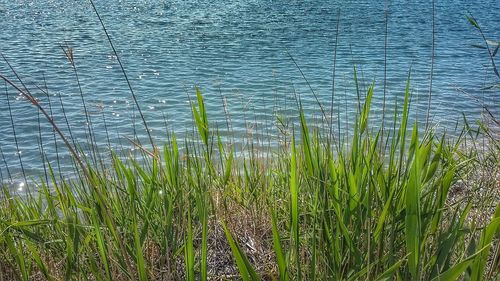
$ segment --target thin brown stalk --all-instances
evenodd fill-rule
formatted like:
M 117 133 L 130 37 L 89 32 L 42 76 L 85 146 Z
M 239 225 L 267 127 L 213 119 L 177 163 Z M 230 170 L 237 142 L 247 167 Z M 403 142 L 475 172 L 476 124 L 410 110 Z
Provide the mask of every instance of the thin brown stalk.
M 299 71 L 302 77 L 308 86 L 316 101 L 316 102 L 320 108 L 321 111 L 324 119 L 327 123 L 328 126 L 330 124 L 330 120 L 328 120 L 328 118 L 322 104 L 319 100 L 319 99 L 305 75 L 302 70 L 293 57 L 287 50 L 286 52 L 287 54 L 290 58 L 296 67 Z
M 66 42 L 65 46 L 60 45 L 60 47 L 63 51 L 72 67 L 78 87 L 81 100 L 84 111 L 85 118 L 86 122 L 86 136 L 89 148 L 92 154 L 92 159 L 94 164 L 97 164 L 97 160 L 98 154 L 96 151 L 97 146 L 95 137 L 93 133 L 93 129 L 92 122 L 89 112 L 88 112 L 86 103 L 80 81 L 79 76 L 75 62 L 73 49 Z
M 338 38 L 339 34 L 340 18 L 340 9 L 339 7 L 337 14 L 336 33 L 335 37 L 334 54 L 333 60 L 332 81 L 332 93 L 331 97 L 330 114 L 330 135 L 333 142 L 335 142 L 333 132 L 333 113 L 334 105 L 335 89 L 336 67 L 337 58 Z M 340 128 L 337 129 L 340 131 Z M 338 146 L 337 149 L 338 151 Z
M 49 181 L 48 175 L 45 158 L 45 154 L 43 142 L 41 126 L 40 113 L 40 111 L 38 111 L 37 114 L 37 119 L 38 129 L 39 137 L 38 135 L 39 140 L 38 140 L 40 156 L 41 156 L 41 160 L 43 165 L 44 174 L 46 183 L 50 182 Z
M 386 103 L 387 81 L 387 64 L 388 42 L 388 7 L 386 7 L 385 12 L 385 22 L 384 43 L 384 77 L 383 94 L 382 115 L 381 136 L 382 141 L 384 139 L 385 123 Z M 382 149 L 382 144 L 381 146 L 381 153 L 385 153 L 385 149 Z
M 7 173 L 8 178 L 10 182 L 12 182 L 12 178 L 11 173 L 9 167 L 5 158 L 5 156 L 2 149 L 1 148 L 0 146 L 0 155 L 2 156 L 2 160 L 5 166 Z
M 456 87 L 455 89 L 465 95 L 471 98 L 479 104 L 488 114 L 494 123 L 498 126 L 500 126 L 500 121 L 497 120 L 494 115 L 488 108 L 488 107 L 483 104 L 479 99 L 468 93 L 464 90 L 460 88 Z
M 111 143 L 109 135 L 109 133 L 106 120 L 104 112 L 104 109 L 102 109 L 101 112 L 101 114 L 103 122 L 106 135 L 107 145 L 108 143 L 108 148 L 111 149 Z
M 428 101 L 427 107 L 426 122 L 426 130 L 429 128 L 431 103 L 432 96 L 433 76 L 434 69 L 435 53 L 435 1 L 433 0 L 432 3 L 432 42 L 431 59 L 430 80 L 429 88 Z
M 477 24 L 476 28 L 477 28 L 486 46 L 492 66 L 494 72 L 497 77 L 500 78 L 500 74 L 497 69 L 494 58 L 494 55 L 496 51 L 494 52 L 492 52 L 490 48 L 487 40 L 481 27 Z M 476 24 L 477 22 L 477 20 L 469 13 L 470 18 L 472 18 Z
M 16 154 L 18 157 L 22 174 L 23 176 L 24 182 L 28 187 L 28 183 L 23 163 L 21 155 L 21 151 L 20 149 L 16 131 L 12 110 L 7 85 L 5 85 L 5 91 L 8 109 L 10 118 L 13 137 L 16 148 Z
M 85 175 L 89 180 L 91 179 L 90 174 L 83 162 L 81 160 L 76 151 L 69 142 L 66 137 L 51 117 L 47 112 L 35 98 L 27 90 L 25 91 L 20 88 L 9 79 L 1 74 L 0 75 L 0 79 L 4 80 L 8 84 L 12 87 L 36 107 L 44 116 L 53 128 L 61 138 L 79 165 Z
M 69 122 L 67 117 L 66 112 L 62 98 L 62 95 L 58 94 L 57 95 L 59 99 L 59 102 L 61 106 L 61 109 L 68 132 L 69 138 L 72 142 L 74 147 L 77 147 Z M 53 111 L 52 109 L 52 105 L 48 88 L 46 80 L 45 75 L 42 73 L 44 84 L 44 88 L 41 87 L 37 85 L 35 85 L 47 98 L 49 109 L 50 114 L 53 119 L 54 117 Z
M 98 12 L 93 0 L 89 0 L 90 3 L 99 20 L 114 54 L 116 57 L 125 79 L 132 96 L 134 102 L 136 106 L 142 120 L 151 145 L 153 149 L 156 148 L 148 126 L 142 111 L 140 107 L 136 96 L 123 65 L 109 34 L 99 13 Z

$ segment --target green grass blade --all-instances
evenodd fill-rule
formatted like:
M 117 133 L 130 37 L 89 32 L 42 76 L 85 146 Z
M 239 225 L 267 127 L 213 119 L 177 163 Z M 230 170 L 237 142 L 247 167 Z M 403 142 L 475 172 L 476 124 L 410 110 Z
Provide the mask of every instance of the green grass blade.
M 300 256 L 299 223 L 299 198 L 297 166 L 295 138 L 296 137 L 292 136 L 291 152 L 290 173 L 290 180 L 291 214 L 292 226 L 291 231 L 292 235 L 295 245 L 295 253 L 296 263 L 298 274 L 297 278 L 300 280 L 301 276 L 300 263 Z
M 256 281 L 261 280 L 249 262 L 247 258 L 243 252 L 234 239 L 232 235 L 226 226 L 224 222 L 221 222 L 225 235 L 238 268 L 240 273 L 240 277 L 241 277 L 243 281 Z
M 458 263 L 441 274 L 432 279 L 432 281 L 447 280 L 458 280 L 459 278 L 465 271 L 474 261 L 475 258 L 479 256 L 483 253 L 488 252 L 487 247 L 481 248 L 478 252 L 464 260 Z M 479 280 L 477 281 L 482 280 L 482 275 L 477 279 L 473 276 L 470 280 Z
M 414 161 L 411 168 L 410 177 L 406 190 L 406 205 L 405 228 L 407 252 L 409 254 L 408 263 L 409 270 L 414 280 L 420 280 L 420 275 L 419 265 L 420 253 L 421 227 L 420 217 L 421 219 L 420 206 L 420 181 L 421 179 L 419 167 L 419 157 L 414 157 Z M 418 131 L 416 122 L 415 121 L 411 145 L 414 149 L 414 154 L 418 156 L 419 152 Z
M 500 230 L 500 204 L 497 204 L 496 211 L 492 219 L 488 225 L 484 229 L 481 235 L 480 241 L 478 246 L 485 249 L 474 259 L 473 263 L 471 276 L 471 280 L 482 280 L 485 266 L 488 260 L 489 252 L 493 238 L 497 235 Z
M 28 281 L 29 279 L 29 274 L 25 257 L 22 251 L 21 244 L 18 244 L 18 247 L 16 247 L 16 244 L 13 239 L 11 235 L 7 234 L 6 233 L 3 240 L 7 243 L 7 247 L 11 254 L 15 259 L 18 269 L 21 274 L 21 277 L 23 281 Z
M 276 219 L 276 214 L 274 210 L 271 210 L 271 221 L 272 225 L 273 241 L 274 250 L 276 257 L 280 274 L 280 280 L 283 281 L 289 280 L 288 275 L 286 263 L 286 258 L 283 252 L 280 236 L 278 230 Z
M 193 232 L 192 227 L 191 216 L 189 210 L 188 211 L 187 233 L 187 239 L 184 246 L 185 256 L 186 279 L 186 280 L 193 281 L 195 280 L 195 274 L 194 276 L 195 270 L 194 271 L 195 263 L 195 257 L 193 241 Z
M 27 241 L 26 245 L 29 251 L 29 253 L 32 257 L 35 263 L 46 280 L 50 280 L 48 281 L 55 280 L 50 275 L 47 267 L 40 257 L 40 254 L 33 243 Z
M 394 280 L 393 275 L 394 277 L 394 274 L 399 268 L 405 259 L 401 259 L 398 261 L 378 276 L 376 277 L 375 281 L 381 281 L 390 280 Z
M 109 262 L 108 257 L 106 244 L 104 236 L 102 232 L 101 227 L 97 219 L 97 216 L 94 210 L 92 210 L 91 217 L 93 225 L 93 233 L 94 233 L 97 244 L 99 255 L 100 253 L 101 260 L 103 264 L 107 279 L 112 281 L 111 271 Z

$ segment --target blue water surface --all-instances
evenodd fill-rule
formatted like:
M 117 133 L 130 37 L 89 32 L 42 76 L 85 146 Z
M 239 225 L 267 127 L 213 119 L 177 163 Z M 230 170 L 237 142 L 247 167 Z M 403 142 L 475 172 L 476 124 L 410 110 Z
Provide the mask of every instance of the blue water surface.
M 421 121 L 426 119 L 430 81 L 433 34 L 432 1 L 334 1 L 328 0 L 306 1 L 262 0 L 235 1 L 205 0 L 181 1 L 96 1 L 95 4 L 117 50 L 155 140 L 161 144 L 167 132 L 173 130 L 180 136 L 189 136 L 193 130 L 189 99 L 195 95 L 194 86 L 199 86 L 203 92 L 213 127 L 229 128 L 234 136 L 267 136 L 276 130 L 275 116 L 281 114 L 296 118 L 296 98 L 300 97 L 308 119 L 332 121 L 335 131 L 346 131 L 356 112 L 358 96 L 353 78 L 356 67 L 361 97 L 365 94 L 368 84 L 375 83 L 374 117 L 381 119 L 384 91 L 391 116 L 396 101 L 401 102 L 410 69 L 414 111 L 412 115 Z M 85 151 L 88 141 L 85 131 L 89 117 L 99 147 L 107 147 L 133 149 L 131 141 L 136 133 L 143 143 L 147 143 L 145 132 L 121 69 L 97 17 L 88 1 L 0 0 L 0 50 L 22 80 L 22 84 L 4 60 L 0 60 L 0 73 L 21 88 L 27 87 L 40 102 L 67 136 L 70 130 L 75 140 Z M 493 74 L 487 50 L 472 46 L 485 44 L 478 31 L 470 25 L 465 16 L 470 13 L 477 19 L 488 39 L 500 41 L 500 1 L 436 0 L 435 5 L 435 59 L 433 73 L 431 119 L 439 128 L 453 131 L 457 122 L 462 122 L 462 114 L 473 120 L 481 118 L 483 103 L 498 117 L 500 94 L 498 88 L 484 88 L 499 82 Z M 58 137 L 54 146 L 54 135 L 50 126 L 30 103 L 2 81 L 0 100 L 0 172 L 3 181 L 18 180 L 21 176 L 20 157 L 27 178 L 37 178 L 43 170 L 41 155 L 42 149 L 51 165 L 68 167 L 68 153 Z M 71 48 L 88 114 L 86 118 L 74 70 L 62 50 Z M 335 46 L 336 50 L 335 80 L 333 74 Z M 325 118 L 314 96 L 322 103 Z M 387 49 L 385 47 L 387 13 Z M 336 30 L 340 15 L 338 38 Z

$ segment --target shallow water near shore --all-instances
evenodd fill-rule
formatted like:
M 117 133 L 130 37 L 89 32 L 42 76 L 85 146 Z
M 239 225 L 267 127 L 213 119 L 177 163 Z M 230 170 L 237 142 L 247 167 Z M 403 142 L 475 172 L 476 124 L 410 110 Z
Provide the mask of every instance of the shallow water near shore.
M 96 5 L 119 53 L 155 139 L 161 144 L 167 130 L 174 130 L 183 137 L 192 131 L 189 97 L 194 95 L 194 85 L 199 85 L 204 93 L 210 120 L 222 129 L 230 119 L 230 128 L 236 136 L 244 136 L 251 132 L 254 136 L 275 130 L 275 112 L 293 117 L 297 114 L 294 97 L 299 95 L 309 118 L 321 118 L 321 112 L 309 87 L 308 81 L 330 117 L 334 50 L 337 45 L 333 123 L 340 117 L 341 132 L 346 129 L 358 106 L 352 70 L 357 67 L 362 92 L 375 80 L 374 118 L 380 117 L 384 90 L 384 64 L 385 12 L 388 11 L 388 20 L 386 90 L 388 107 L 392 110 L 394 102 L 402 100 L 410 67 L 415 114 L 423 120 L 427 110 L 432 48 L 432 3 L 413 3 L 406 1 L 392 1 L 390 5 L 373 1 L 232 1 L 218 1 L 182 1 L 97 1 Z M 73 134 L 79 142 L 85 143 L 85 115 L 74 73 L 60 46 L 72 47 L 84 96 L 98 146 L 105 147 L 109 137 L 112 147 L 129 149 L 133 147 L 126 137 L 133 138 L 135 130 L 146 143 L 144 131 L 116 58 L 89 3 L 85 1 L 0 1 L 0 50 L 33 92 L 47 107 L 49 100 L 36 86 L 48 91 L 52 113 L 64 131 L 68 133 L 61 107 L 62 102 Z M 467 22 L 465 15 L 469 12 L 477 19 L 488 36 L 498 40 L 500 3 L 496 1 L 438 1 L 435 12 L 435 56 L 431 113 L 433 122 L 451 131 L 464 115 L 472 120 L 481 118 L 481 103 L 487 104 L 492 112 L 498 115 L 499 90 L 480 90 L 494 81 L 486 51 L 471 46 L 483 43 L 477 31 Z M 58 152 L 66 168 L 70 170 L 69 156 L 62 144 L 56 152 L 51 127 L 42 120 L 40 129 L 36 109 L 9 87 L 0 98 L 0 169 L 3 179 L 20 178 L 19 152 L 27 175 L 34 178 L 42 171 L 39 143 L 53 165 Z M 19 84 L 6 63 L 1 61 L 0 72 Z M 340 17 L 339 40 L 335 41 L 338 10 Z M 307 79 L 303 77 L 291 58 L 295 60 Z M 461 88 L 471 95 L 465 95 L 455 88 Z M 18 146 L 13 137 L 12 119 Z

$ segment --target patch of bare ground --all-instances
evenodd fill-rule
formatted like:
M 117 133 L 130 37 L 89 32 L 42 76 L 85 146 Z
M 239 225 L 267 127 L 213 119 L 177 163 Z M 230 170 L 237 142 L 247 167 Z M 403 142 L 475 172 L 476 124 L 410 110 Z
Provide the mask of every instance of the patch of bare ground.
M 273 276 L 277 278 L 277 270 L 272 242 L 272 233 L 270 220 L 264 211 L 254 207 L 246 207 L 241 204 L 230 199 L 226 199 L 224 203 L 219 203 L 215 202 L 216 216 L 211 217 L 209 223 L 208 246 L 207 262 L 208 270 L 208 278 L 211 280 L 240 280 L 241 278 L 222 226 L 220 221 L 224 221 L 236 241 L 241 248 L 256 271 L 264 280 L 271 280 Z M 198 239 L 197 246 L 201 246 L 201 239 Z

